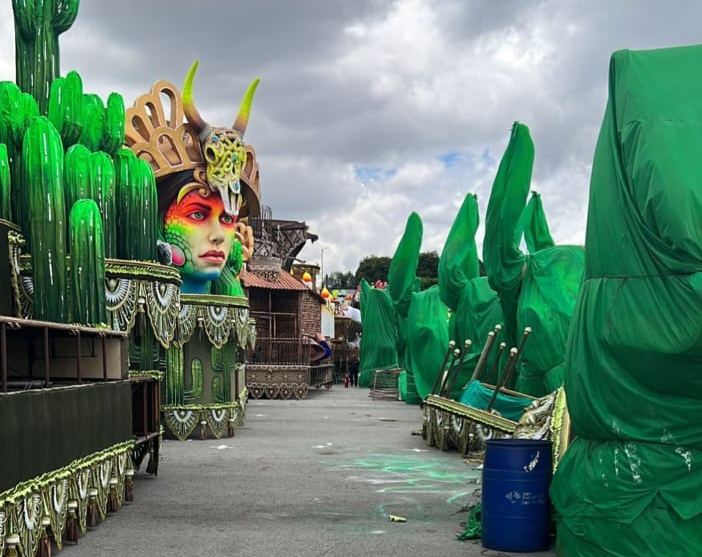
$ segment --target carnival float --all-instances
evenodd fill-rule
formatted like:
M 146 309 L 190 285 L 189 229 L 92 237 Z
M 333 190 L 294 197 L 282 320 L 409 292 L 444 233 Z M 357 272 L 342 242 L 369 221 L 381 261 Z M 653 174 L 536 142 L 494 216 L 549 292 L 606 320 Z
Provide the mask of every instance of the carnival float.
M 75 22 L 79 2 L 67 1 L 13 3 L 16 34 L 16 82 L 0 82 L 0 367 L 0 410 L 3 445 L 13 449 L 0 463 L 0 555 L 45 556 L 78 538 L 134 497 L 133 476 L 144 465 L 146 473 L 157 474 L 162 435 L 185 439 L 198 429 L 199 437 L 231 435 L 244 420 L 247 396 L 243 366 L 246 351 L 253 349 L 256 333 L 239 275 L 253 251 L 253 233 L 246 220 L 260 212 L 259 174 L 254 149 L 242 141 L 258 79 L 251 83 L 232 127 L 213 127 L 201 118 L 193 100 L 194 63 L 182 91 L 162 80 L 126 110 L 122 95 L 113 92 L 105 100 L 87 91 L 78 72 L 60 73 L 58 37 Z

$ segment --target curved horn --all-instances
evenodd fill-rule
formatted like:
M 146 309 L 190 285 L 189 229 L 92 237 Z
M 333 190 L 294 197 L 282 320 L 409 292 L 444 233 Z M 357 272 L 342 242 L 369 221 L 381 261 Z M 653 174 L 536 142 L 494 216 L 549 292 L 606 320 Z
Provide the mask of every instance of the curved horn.
M 261 79 L 257 78 L 252 81 L 247 90 L 241 103 L 238 115 L 233 125 L 233 129 L 238 132 L 241 138 L 243 138 L 248 123 L 253 97 L 256 89 Z
M 186 77 L 183 89 L 183 109 L 188 121 L 193 127 L 198 135 L 202 135 L 202 132 L 211 127 L 201 116 L 195 106 L 192 90 L 194 78 L 199 62 L 196 60 L 192 65 Z

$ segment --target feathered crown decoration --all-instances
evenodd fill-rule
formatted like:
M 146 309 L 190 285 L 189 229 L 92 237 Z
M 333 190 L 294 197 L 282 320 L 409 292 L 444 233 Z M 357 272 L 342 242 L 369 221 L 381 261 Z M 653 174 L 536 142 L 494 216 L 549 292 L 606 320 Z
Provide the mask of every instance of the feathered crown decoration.
M 237 117 L 232 128 L 215 127 L 207 123 L 200 115 L 193 101 L 192 86 L 198 63 L 194 62 L 186 78 L 183 95 L 171 82 L 163 80 L 156 82 L 148 93 L 139 97 L 126 112 L 125 142 L 137 156 L 149 162 L 157 180 L 174 173 L 186 170 L 193 170 L 196 178 L 201 180 L 211 189 L 220 194 L 227 212 L 240 218 L 260 214 L 260 181 L 258 165 L 254 148 L 243 143 L 243 137 L 247 124 L 254 92 L 259 80 L 254 80 L 246 92 Z

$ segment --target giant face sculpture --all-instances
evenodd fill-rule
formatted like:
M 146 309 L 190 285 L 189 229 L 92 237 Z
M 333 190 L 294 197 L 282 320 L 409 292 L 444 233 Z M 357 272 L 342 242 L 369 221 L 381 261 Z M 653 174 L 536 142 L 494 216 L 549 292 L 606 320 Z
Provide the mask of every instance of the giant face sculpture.
M 253 232 L 247 222 L 247 217 L 259 215 L 260 207 L 258 166 L 253 148 L 243 142 L 254 93 L 259 81 L 255 79 L 248 87 L 232 127 L 215 127 L 204 121 L 195 105 L 192 92 L 194 76 L 198 65 L 195 61 L 186 78 L 182 95 L 174 85 L 166 81 L 158 81 L 147 94 L 140 96 L 127 112 L 125 141 L 137 156 L 149 162 L 157 182 L 159 213 L 161 219 L 163 247 L 158 259 L 163 262 L 172 262 L 179 270 L 183 281 L 182 292 L 187 293 L 215 293 L 236 296 L 244 295 L 238 280 L 243 261 L 251 257 L 253 250 Z
M 183 187 L 168 208 L 164 216 L 164 238 L 171 248 L 173 265 L 179 268 L 183 280 L 182 291 L 186 293 L 209 293 L 210 282 L 219 278 L 231 254 L 236 237 L 236 219 L 226 212 L 222 198 L 216 193 L 198 184 L 190 184 Z

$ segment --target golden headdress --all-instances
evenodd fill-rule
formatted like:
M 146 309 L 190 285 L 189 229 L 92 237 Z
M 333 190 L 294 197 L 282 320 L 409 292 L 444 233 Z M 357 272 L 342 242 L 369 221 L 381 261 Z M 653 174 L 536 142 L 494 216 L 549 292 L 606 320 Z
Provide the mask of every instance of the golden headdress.
M 260 182 L 258 165 L 254 148 L 243 143 L 243 137 L 258 79 L 254 80 L 247 90 L 235 123 L 231 128 L 214 127 L 204 121 L 195 107 L 192 95 L 192 84 L 198 63 L 194 62 L 185 81 L 183 96 L 172 83 L 162 80 L 155 83 L 148 94 L 140 96 L 126 112 L 126 143 L 138 157 L 145 159 L 151 164 L 158 184 L 165 177 L 181 171 L 193 170 L 193 179 L 221 195 L 226 211 L 242 220 L 249 216 L 258 216 L 260 212 Z

